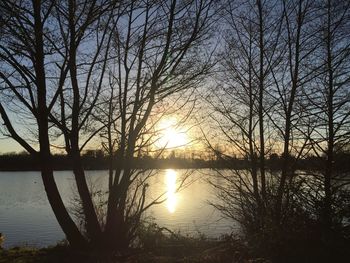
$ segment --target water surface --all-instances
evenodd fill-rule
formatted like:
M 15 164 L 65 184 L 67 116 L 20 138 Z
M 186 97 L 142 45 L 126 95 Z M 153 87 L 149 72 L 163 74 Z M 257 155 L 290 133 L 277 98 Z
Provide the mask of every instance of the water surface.
M 187 181 L 188 185 L 178 192 L 177 187 L 179 182 L 184 176 L 185 170 L 175 170 L 169 169 L 160 171 L 155 177 L 151 178 L 149 190 L 147 197 L 149 202 L 163 192 L 167 200 L 163 203 L 148 209 L 147 218 L 152 218 L 158 225 L 166 227 L 174 231 L 179 231 L 184 234 L 195 235 L 204 234 L 210 237 L 217 237 L 225 233 L 230 233 L 237 230 L 237 226 L 221 216 L 213 207 L 208 204 L 208 200 L 214 200 L 215 196 L 212 187 L 205 181 L 210 170 L 196 170 L 191 173 Z M 64 239 L 64 235 L 59 226 L 49 205 L 39 172 L 0 172 L 0 232 L 5 235 L 5 248 L 20 245 L 46 246 L 55 244 L 59 241 Z M 71 171 L 60 171 L 55 173 L 55 178 L 65 204 L 71 208 L 76 194 L 75 182 Z M 87 171 L 88 182 L 95 188 L 107 189 L 107 171 Z

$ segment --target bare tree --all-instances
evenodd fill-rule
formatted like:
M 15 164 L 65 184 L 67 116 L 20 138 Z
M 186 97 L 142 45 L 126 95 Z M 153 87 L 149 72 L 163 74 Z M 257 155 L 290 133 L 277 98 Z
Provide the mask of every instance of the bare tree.
M 0 74 L 4 87 L 2 95 L 4 100 L 8 97 L 8 105 L 1 104 L 0 110 L 9 136 L 16 140 L 19 144 L 35 157 L 41 168 L 42 176 L 46 192 L 57 219 L 71 245 L 79 247 L 85 247 L 89 241 L 98 243 L 102 232 L 99 225 L 80 159 L 80 152 L 95 132 L 93 129 L 88 130 L 91 134 L 86 135 L 90 115 L 99 97 L 107 61 L 108 50 L 112 31 L 109 26 L 110 19 L 118 9 L 115 1 L 72 1 L 67 2 L 15 1 L 4 1 L 1 5 L 2 12 L 8 14 L 2 18 L 5 25 L 4 29 L 7 39 L 2 39 L 1 52 L 1 59 L 3 63 Z M 64 147 L 72 163 L 78 191 L 82 202 L 87 223 L 88 241 L 82 235 L 68 213 L 63 203 L 54 180 L 51 159 L 51 147 L 60 147 L 61 134 L 63 135 Z M 14 126 L 15 122 L 8 112 L 17 109 L 30 122 L 27 126 L 33 135 L 38 137 L 38 141 L 30 139 L 23 134 L 23 125 L 19 126 L 18 132 Z M 79 137 L 85 132 L 85 143 Z M 86 46 L 90 46 L 89 50 L 83 50 Z M 38 144 L 39 150 L 35 150 Z M 90 47 L 95 44 L 95 48 Z
M 349 92 L 348 88 L 349 58 L 348 30 L 349 16 L 349 4 L 344 2 L 293 0 L 291 1 L 256 1 L 255 5 L 248 1 L 228 4 L 224 30 L 227 34 L 224 38 L 225 47 L 221 61 L 221 70 L 217 75 L 219 86 L 208 99 L 214 110 L 212 117 L 220 131 L 216 131 L 215 137 L 225 138 L 229 149 L 244 158 L 247 170 L 232 169 L 233 175 L 226 171 L 218 171 L 222 181 L 213 183 L 221 202 L 212 204 L 225 215 L 240 222 L 246 232 L 248 240 L 252 237 L 254 246 L 262 248 L 270 256 L 278 256 L 274 250 L 279 246 L 283 249 L 290 245 L 285 243 L 284 237 L 296 240 L 296 246 L 313 239 L 319 250 L 317 256 L 324 255 L 323 248 L 331 248 L 332 242 L 345 242 L 344 231 L 348 225 L 344 217 L 349 198 L 347 188 L 349 182 L 345 178 L 345 173 L 336 167 L 336 153 L 346 148 L 349 142 Z M 278 172 L 270 171 L 263 165 L 270 150 L 281 155 L 275 161 Z M 228 163 L 232 163 L 232 151 L 219 152 L 212 146 L 213 152 Z M 305 157 L 316 154 L 323 163 L 318 163 L 317 171 L 310 171 L 313 167 Z M 309 170 L 299 171 L 300 164 L 304 164 Z M 214 144 L 207 138 L 209 146 Z M 271 145 L 270 137 L 275 141 Z M 265 158 L 261 162 L 262 152 Z M 265 176 L 260 172 L 265 169 Z
M 50 120 L 58 131 L 58 135 L 62 134 L 65 149 L 72 164 L 74 174 L 86 221 L 86 229 L 89 239 L 98 244 L 102 237 L 102 231 L 87 184 L 81 160 L 81 152 L 87 144 L 101 128 L 94 125 L 91 121 L 91 116 L 96 105 L 98 103 L 106 73 L 112 37 L 115 30 L 114 17 L 120 18 L 121 7 L 114 2 L 83 1 L 81 2 L 69 1 L 53 7 L 53 16 L 59 29 L 59 37 L 63 44 L 52 47 L 57 53 L 57 62 L 59 75 L 56 81 L 58 88 L 50 105 L 52 109 Z
M 185 1 L 135 1 L 126 8 L 126 14 L 117 24 L 117 28 L 113 41 L 113 59 L 110 64 L 110 81 L 107 99 L 108 109 L 104 113 L 106 117 L 101 120 L 107 124 L 104 133 L 106 140 L 104 144 L 110 156 L 109 187 L 109 193 L 105 231 L 108 244 L 117 249 L 123 249 L 129 246 L 134 237 L 142 215 L 146 209 L 164 199 L 160 196 L 149 203 L 145 201 L 148 184 L 148 179 L 154 172 L 137 170 L 133 169 L 133 161 L 135 157 L 140 157 L 145 149 L 151 147 L 157 139 L 157 133 L 156 123 L 160 119 L 188 103 L 194 88 L 200 84 L 211 67 L 210 60 L 210 53 L 205 56 L 203 44 L 208 40 L 214 17 L 213 1 L 200 0 L 191 2 Z M 116 162 L 116 168 L 112 167 L 112 162 Z M 177 99 L 169 100 L 170 96 Z M 189 99 L 183 98 L 189 95 Z
M 318 36 L 320 46 L 313 56 L 317 75 L 312 84 L 310 89 L 305 91 L 306 103 L 309 103 L 309 111 L 315 128 L 310 136 L 312 145 L 313 153 L 321 159 L 326 160 L 322 165 L 321 179 L 318 173 L 315 177 L 322 182 L 319 186 L 323 194 L 323 200 L 316 199 L 322 203 L 321 208 L 321 220 L 328 240 L 331 230 L 337 225 L 342 224 L 343 216 L 341 212 L 344 200 L 344 187 L 349 183 L 344 177 L 344 175 L 336 160 L 338 155 L 345 149 L 349 142 L 349 126 L 350 122 L 349 105 L 350 101 L 348 85 L 349 83 L 349 23 L 350 23 L 349 16 L 350 8 L 349 3 L 333 1 L 319 1 L 320 13 L 318 21 L 320 30 Z
M 282 21 L 281 5 L 258 1 L 254 5 L 246 0 L 233 3 L 229 2 L 224 11 L 223 31 L 224 35 L 224 48 L 220 58 L 220 64 L 218 76 L 218 86 L 209 97 L 209 101 L 214 110 L 212 117 L 220 131 L 219 138 L 225 138 L 231 151 L 227 153 L 220 153 L 222 158 L 231 161 L 230 154 L 234 153 L 248 162 L 248 173 L 233 168 L 234 174 L 230 176 L 220 173 L 227 183 L 220 186 L 216 185 L 223 195 L 221 199 L 226 201 L 232 199 L 229 203 L 233 205 L 235 203 L 239 211 L 236 215 L 235 219 L 243 223 L 246 215 L 246 226 L 259 228 L 263 226 L 265 209 L 268 207 L 266 169 L 265 159 L 274 146 L 270 137 L 275 135 L 267 129 L 271 124 L 267 114 L 270 112 L 269 97 L 271 86 L 274 82 L 272 72 L 279 64 L 284 51 L 279 51 Z M 228 206 L 229 211 L 233 206 Z M 230 197 L 226 196 L 230 193 Z
M 51 91 L 49 87 L 48 79 L 50 75 L 47 62 L 47 57 L 53 57 L 54 55 L 49 48 L 53 45 L 47 45 L 51 39 L 44 34 L 52 29 L 48 26 L 55 3 L 42 3 L 39 1 L 2 1 L 0 6 L 3 14 L 6 14 L 0 18 L 5 25 L 3 28 L 3 34 L 6 38 L 2 37 L 1 42 L 1 51 L 0 55 L 2 64 L 0 74 L 2 85 L 2 101 L 0 107 L 0 112 L 9 136 L 15 140 L 25 149 L 35 157 L 41 168 L 42 177 L 48 199 L 57 219 L 67 238 L 73 246 L 84 246 L 85 242 L 83 237 L 68 213 L 64 205 L 54 179 L 52 170 L 49 128 L 49 123 L 50 105 L 53 99 L 48 97 Z M 23 134 L 20 133 L 14 125 L 13 117 L 9 115 L 8 110 L 15 105 L 26 117 L 30 116 L 33 121 L 32 126 L 34 133 L 38 138 L 39 146 L 38 151 L 36 143 L 31 143 L 30 139 Z M 7 104 L 5 108 L 4 103 Z
M 297 160 L 301 156 L 308 139 L 304 140 L 298 137 L 298 127 L 304 114 L 303 109 L 297 106 L 303 86 L 307 85 L 314 76 L 313 71 L 308 69 L 308 65 L 310 56 L 317 47 L 317 41 L 315 44 L 315 28 L 313 25 L 313 20 L 315 16 L 315 9 L 311 1 L 283 1 L 284 27 L 285 25 L 284 38 L 284 46 L 286 52 L 279 70 L 274 72 L 275 84 L 275 91 L 273 96 L 276 99 L 274 113 L 270 118 L 273 122 L 282 139 L 282 160 L 281 175 L 277 190 L 275 210 L 276 216 L 276 222 L 280 225 L 284 209 L 288 209 L 289 197 L 288 188 L 286 184 L 287 178 L 291 184 L 295 170 L 295 161 L 290 157 L 294 154 Z
M 1 1 L 0 12 L 6 14 L 0 18 L 1 29 L 6 37 L 0 40 L 0 79 L 2 88 L 0 112 L 6 128 L 5 132 L 35 157 L 41 168 L 41 172 L 47 196 L 59 223 L 71 245 L 86 248 L 89 244 L 101 249 L 106 248 L 116 251 L 127 247 L 135 234 L 135 228 L 143 212 L 151 204 L 145 204 L 146 184 L 145 179 L 140 177 L 141 172 L 133 169 L 133 158 L 154 140 L 152 120 L 159 118 L 156 107 L 167 102 L 167 98 L 176 93 L 191 94 L 188 90 L 198 85 L 209 69 L 208 57 L 200 53 L 204 51 L 203 43 L 208 40 L 213 20 L 213 1 L 133 1 L 125 3 L 114 1 L 40 1 Z M 101 133 L 107 134 L 107 148 L 112 161 L 117 160 L 117 168 L 110 167 L 108 208 L 105 227 L 99 221 L 90 190 L 86 181 L 81 159 L 81 151 Z M 51 148 L 65 149 L 71 162 L 86 225 L 86 236 L 80 232 L 64 205 L 53 176 Z M 22 125 L 17 124 L 12 115 L 15 110 L 22 119 Z M 107 113 L 107 119 L 99 119 L 101 109 Z M 26 136 L 25 129 L 32 135 Z

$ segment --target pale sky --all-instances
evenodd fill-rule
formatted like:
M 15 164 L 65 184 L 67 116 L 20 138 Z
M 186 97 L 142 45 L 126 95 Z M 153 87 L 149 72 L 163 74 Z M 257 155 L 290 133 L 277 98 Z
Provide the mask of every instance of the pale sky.
M 24 150 L 15 140 L 9 138 L 5 138 L 2 136 L 0 140 L 0 154 L 11 152 L 20 152 Z

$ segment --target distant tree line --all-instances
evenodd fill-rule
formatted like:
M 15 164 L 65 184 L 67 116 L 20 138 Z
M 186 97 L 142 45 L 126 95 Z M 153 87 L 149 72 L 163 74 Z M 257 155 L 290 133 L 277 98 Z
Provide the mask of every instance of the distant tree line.
M 249 158 L 223 157 L 218 156 L 213 159 L 207 159 L 176 157 L 171 155 L 167 157 L 161 157 L 155 158 L 151 156 L 145 156 L 134 158 L 131 162 L 132 168 L 139 169 L 234 169 L 238 170 L 243 169 L 249 169 L 251 164 Z M 26 153 L 9 153 L 0 155 L 0 171 L 40 171 L 40 164 L 30 155 Z M 85 170 L 108 170 L 109 164 L 109 157 L 101 150 L 87 150 L 82 156 L 82 165 Z M 322 171 L 325 160 L 325 157 L 309 156 L 298 161 L 296 168 L 302 170 Z M 53 169 L 57 171 L 68 170 L 73 170 L 73 165 L 69 157 L 64 154 L 52 154 Z M 339 172 L 350 172 L 350 152 L 343 152 L 336 155 L 334 159 L 335 165 L 335 170 Z M 273 153 L 266 160 L 266 168 L 270 171 L 280 171 L 282 167 L 281 162 L 283 157 Z M 115 163 L 112 168 L 124 165 Z M 296 157 L 290 157 L 293 161 Z

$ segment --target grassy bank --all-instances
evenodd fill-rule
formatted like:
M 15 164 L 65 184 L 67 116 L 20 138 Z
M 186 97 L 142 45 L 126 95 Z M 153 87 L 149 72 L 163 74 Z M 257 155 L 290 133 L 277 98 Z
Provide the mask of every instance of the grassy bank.
M 17 263 L 69 263 L 73 262 L 86 263 L 93 263 L 97 262 L 104 263 L 111 263 L 124 262 L 128 263 L 137 262 L 142 263 L 146 262 L 163 263 L 173 263 L 177 262 L 181 263 L 190 262 L 198 263 L 202 262 L 206 263 L 216 263 L 253 262 L 257 263 L 268 262 L 261 259 L 252 259 L 249 255 L 248 249 L 238 240 L 208 240 L 186 237 L 180 239 L 168 241 L 153 247 L 138 249 L 132 249 L 121 255 L 115 255 L 112 257 L 107 257 L 104 255 L 98 255 L 93 252 L 87 253 L 75 251 L 64 245 L 58 245 L 54 247 L 44 248 L 17 247 L 9 249 L 0 250 L 0 263 L 10 262 Z

